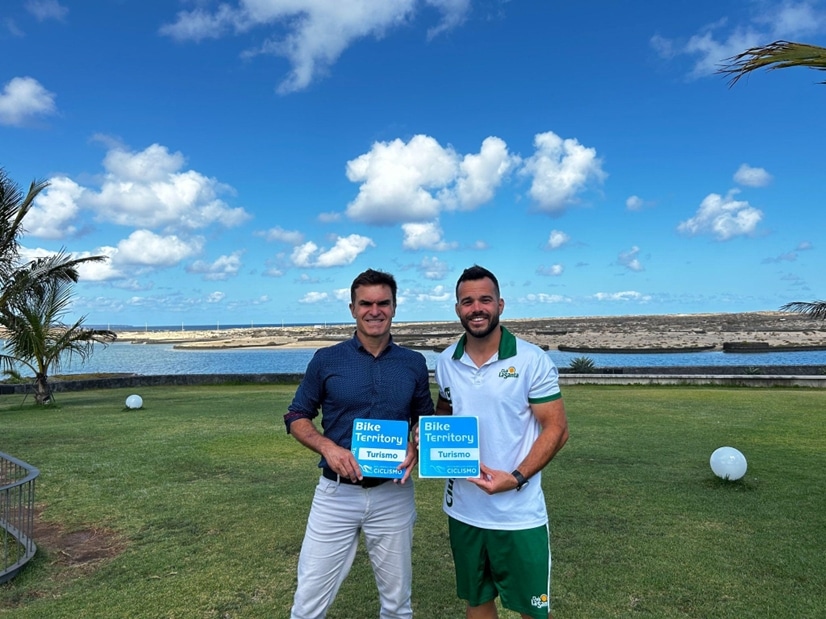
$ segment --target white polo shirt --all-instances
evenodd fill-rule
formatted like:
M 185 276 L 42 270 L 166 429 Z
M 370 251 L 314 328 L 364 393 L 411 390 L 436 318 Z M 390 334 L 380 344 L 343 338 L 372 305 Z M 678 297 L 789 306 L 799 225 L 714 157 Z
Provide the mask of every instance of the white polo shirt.
M 480 462 L 492 468 L 509 472 L 515 469 L 526 456 L 539 435 L 541 427 L 531 411 L 530 404 L 544 403 L 561 397 L 558 381 L 558 370 L 548 354 L 537 346 L 516 337 L 503 327 L 499 351 L 479 369 L 465 352 L 466 335 L 441 353 L 437 360 L 435 374 L 440 396 L 451 403 L 454 414 L 479 417 Z M 548 519 L 540 472 L 532 477 L 529 484 L 520 490 L 489 495 L 465 479 L 448 479 L 442 507 L 448 515 L 464 523 L 481 528 L 508 530 L 527 529 L 547 524 Z

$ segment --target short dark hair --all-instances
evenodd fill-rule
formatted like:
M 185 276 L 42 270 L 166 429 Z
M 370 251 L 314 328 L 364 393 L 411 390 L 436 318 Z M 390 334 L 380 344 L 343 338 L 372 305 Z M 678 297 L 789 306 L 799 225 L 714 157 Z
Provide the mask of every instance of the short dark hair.
M 458 301 L 458 291 L 460 284 L 466 281 L 474 281 L 489 278 L 494 284 L 497 296 L 500 296 L 500 290 L 498 281 L 495 275 L 487 269 L 478 265 L 473 265 L 463 271 L 457 282 L 455 292 Z
M 397 285 L 393 275 L 385 272 L 372 269 L 369 269 L 359 274 L 353 281 L 350 288 L 351 302 L 355 304 L 356 289 L 361 286 L 386 285 L 391 289 L 393 306 L 397 305 L 396 299 L 397 289 Z

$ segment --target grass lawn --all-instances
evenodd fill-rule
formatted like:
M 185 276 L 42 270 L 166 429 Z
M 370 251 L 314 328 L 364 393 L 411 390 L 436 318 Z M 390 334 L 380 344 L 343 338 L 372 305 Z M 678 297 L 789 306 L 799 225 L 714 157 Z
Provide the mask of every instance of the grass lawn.
M 298 554 L 317 472 L 317 458 L 285 433 L 281 418 L 296 386 L 229 385 L 152 387 L 139 390 L 145 408 L 128 411 L 123 404 L 131 389 L 59 393 L 57 407 L 37 408 L 20 396 L 0 396 L 0 450 L 38 467 L 39 553 L 17 578 L 0 587 L 0 616 L 12 618 L 288 618 Z M 818 390 L 679 387 L 569 386 L 564 391 L 572 438 L 546 471 L 543 481 L 551 516 L 554 573 L 553 604 L 556 619 L 826 617 L 826 393 Z M 414 553 L 414 610 L 421 619 L 463 618 L 465 605 L 456 598 L 444 515 L 441 510 L 441 480 L 416 480 L 418 516 Z M 362 550 L 329 615 L 330 619 L 369 619 L 379 612 L 370 566 Z M 711 452 L 722 444 L 737 447 L 747 456 L 749 468 L 743 480 L 727 483 L 713 476 L 708 463 Z

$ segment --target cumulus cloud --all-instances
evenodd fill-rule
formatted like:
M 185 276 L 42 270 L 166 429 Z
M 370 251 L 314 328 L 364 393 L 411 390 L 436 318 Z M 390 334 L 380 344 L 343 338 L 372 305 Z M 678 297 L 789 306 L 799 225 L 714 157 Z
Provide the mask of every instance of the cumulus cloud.
M 351 182 L 361 183 L 357 198 L 348 205 L 346 212 L 350 218 L 374 224 L 389 224 L 433 219 L 439 214 L 442 204 L 431 192 L 445 188 L 455 181 L 459 168 L 459 157 L 452 148 L 443 148 L 434 138 L 423 135 L 415 135 L 407 144 L 399 139 L 388 142 L 376 142 L 370 151 L 347 163 L 346 174 Z
M 212 263 L 200 260 L 194 262 L 186 268 L 187 272 L 195 274 L 201 274 L 204 280 L 211 281 L 223 281 L 235 276 L 242 265 L 241 257 L 244 252 L 239 250 L 229 255 L 223 255 L 218 258 Z
M 345 2 L 330 2 L 323 0 L 310 0 L 299 3 L 289 0 L 238 0 L 234 3 L 224 2 L 212 11 L 199 6 L 191 10 L 179 12 L 173 22 L 162 26 L 159 32 L 180 41 L 198 41 L 210 38 L 216 39 L 231 33 L 245 33 L 255 28 L 269 32 L 270 37 L 242 54 L 247 58 L 263 55 L 271 55 L 286 58 L 292 66 L 289 75 L 278 85 L 278 91 L 283 94 L 301 91 L 330 69 L 349 46 L 366 37 L 382 38 L 393 29 L 409 22 L 419 7 L 425 4 L 435 8 L 442 14 L 439 23 L 427 31 L 430 38 L 461 24 L 470 7 L 470 0 L 349 0 Z
M 628 252 L 620 252 L 617 260 L 620 265 L 623 266 L 629 270 L 637 272 L 645 270 L 638 257 L 639 253 L 639 247 L 633 246 Z
M 565 232 L 558 230 L 553 229 L 550 234 L 547 242 L 546 247 L 551 250 L 558 249 L 570 242 L 570 237 Z
M 51 115 L 56 112 L 55 95 L 47 90 L 35 79 L 31 77 L 15 77 L 6 83 L 0 95 L 0 125 L 17 126 L 22 126 L 35 117 Z
M 176 264 L 199 253 L 203 246 L 203 239 L 199 237 L 188 239 L 181 238 L 176 235 L 159 235 L 147 230 L 136 230 L 125 239 L 119 242 L 117 246 L 117 252 L 112 255 L 113 262 L 118 265 L 130 265 L 152 267 L 168 267 Z
M 231 227 L 245 223 L 251 216 L 242 208 L 232 208 L 219 198 L 220 194 L 234 192 L 231 188 L 194 170 L 184 170 L 185 158 L 180 152 L 171 153 L 162 145 L 154 144 L 139 152 L 132 152 L 119 148 L 108 151 L 103 163 L 106 172 L 99 192 L 89 189 L 85 194 L 85 203 L 95 211 L 98 219 L 120 225 L 175 230 L 194 230 L 214 224 Z
M 741 185 L 752 187 L 763 187 L 769 184 L 772 180 L 772 176 L 765 169 L 757 167 L 752 167 L 744 163 L 738 169 L 734 176 L 734 181 Z
M 710 234 L 719 241 L 727 240 L 736 236 L 750 235 L 754 233 L 757 226 L 763 217 L 762 211 L 751 206 L 745 201 L 740 201 L 733 199 L 739 190 L 731 190 L 725 197 L 718 194 L 709 194 L 702 202 L 695 216 L 680 223 L 677 228 L 679 232 L 692 236 L 703 234 Z
M 520 157 L 509 153 L 506 143 L 498 137 L 488 137 L 483 141 L 479 154 L 466 154 L 460 163 L 455 188 L 455 198 L 447 191 L 444 195 L 447 205 L 463 210 L 472 210 L 492 199 L 496 190 L 503 181 L 520 162 Z
M 25 223 L 27 234 L 37 237 L 51 239 L 59 239 L 76 234 L 77 228 L 73 222 L 77 218 L 80 208 L 78 203 L 85 189 L 67 177 L 56 177 L 49 181 L 50 185 L 42 192 L 38 196 L 33 206 L 26 216 Z
M 374 247 L 375 243 L 369 238 L 354 233 L 346 237 L 336 237 L 334 247 L 327 249 L 321 248 L 311 241 L 295 247 L 291 255 L 291 262 L 298 267 L 313 267 L 326 268 L 350 264 L 369 247 Z
M 446 242 L 443 238 L 443 232 L 438 222 L 429 222 L 427 223 L 414 223 L 404 224 L 401 226 L 404 233 L 403 248 L 411 250 L 421 250 L 444 251 L 455 248 L 458 244 Z
M 36 198 L 30 217 L 29 234 L 49 238 L 60 238 L 77 232 L 73 221 L 83 209 L 94 212 L 96 220 L 134 228 L 159 229 L 166 233 L 187 233 L 213 225 L 232 227 L 245 223 L 251 216 L 242 208 L 231 208 L 219 195 L 235 193 L 232 188 L 193 170 L 184 170 L 185 158 L 180 152 L 171 153 L 162 145 L 154 144 L 139 152 L 131 152 L 118 145 L 108 151 L 103 162 L 104 172 L 99 188 L 82 186 L 67 177 L 50 178 L 50 187 Z
M 578 194 L 593 183 L 601 183 L 607 175 L 602 169 L 602 161 L 597 157 L 595 149 L 585 147 L 575 139 L 563 139 L 551 131 L 535 135 L 534 143 L 536 151 L 525 163 L 521 173 L 532 178 L 529 194 L 542 211 L 554 214 L 562 212 L 566 206 L 576 202 Z

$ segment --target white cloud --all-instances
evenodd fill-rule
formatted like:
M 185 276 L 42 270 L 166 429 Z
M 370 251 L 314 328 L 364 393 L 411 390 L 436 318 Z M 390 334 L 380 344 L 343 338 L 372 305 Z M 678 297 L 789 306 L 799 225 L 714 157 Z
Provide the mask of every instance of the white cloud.
M 741 185 L 752 187 L 763 187 L 769 184 L 772 180 L 772 175 L 768 173 L 765 169 L 757 167 L 752 167 L 744 163 L 739 167 L 734 176 L 734 181 Z
M 308 292 L 297 302 L 304 304 L 312 304 L 321 302 L 329 300 L 329 294 L 325 292 Z
M 335 245 L 329 249 L 322 249 L 311 241 L 295 247 L 291 256 L 292 263 L 298 267 L 313 267 L 326 268 L 351 264 L 356 258 L 368 248 L 375 245 L 371 238 L 356 234 L 352 234 L 346 237 L 336 237 Z
M 450 269 L 447 263 L 434 256 L 434 257 L 424 257 L 416 269 L 427 279 L 432 280 L 440 280 L 445 278 Z
M 214 291 L 208 295 L 206 299 L 207 303 L 218 303 L 222 301 L 226 296 L 225 292 L 219 291 Z
M 136 230 L 125 239 L 118 243 L 117 251 L 112 258 L 115 265 L 130 265 L 152 267 L 166 267 L 174 265 L 200 252 L 203 246 L 203 239 L 199 237 L 187 240 L 181 238 L 176 235 L 161 236 L 147 230 Z
M 118 148 L 109 151 L 104 160 L 105 176 L 99 192 L 89 189 L 84 195 L 84 205 L 95 210 L 98 219 L 121 225 L 174 230 L 193 230 L 217 224 L 227 227 L 237 226 L 249 219 L 250 215 L 242 208 L 231 208 L 217 196 L 223 193 L 233 193 L 231 188 L 193 170 L 181 171 L 186 161 L 180 152 L 171 153 L 162 145 L 154 144 L 139 152 L 131 152 Z
M 626 207 L 628 210 L 635 211 L 641 210 L 643 208 L 644 204 L 643 200 L 639 197 L 635 195 L 633 195 L 626 199 Z
M 583 146 L 575 139 L 562 139 L 551 131 L 535 135 L 534 143 L 536 150 L 535 154 L 526 161 L 521 173 L 533 177 L 529 193 L 541 210 L 550 213 L 559 213 L 569 204 L 576 202 L 578 194 L 586 189 L 590 183 L 601 183 L 607 175 L 602 169 L 602 162 L 596 155 L 595 149 Z
M 415 135 L 406 145 L 400 138 L 389 142 L 376 142 L 368 153 L 348 162 L 346 171 L 349 181 L 361 183 L 358 195 L 347 207 L 347 215 L 353 219 L 374 224 L 388 224 L 432 219 L 437 216 L 442 205 L 438 199 L 431 194 L 431 190 L 443 189 L 455 180 L 459 167 L 458 155 L 451 149 L 441 147 L 434 138 L 423 135 Z
M 349 181 L 360 184 L 358 196 L 347 206 L 346 214 L 350 218 L 372 224 L 385 225 L 406 222 L 419 222 L 436 218 L 442 210 L 472 210 L 493 199 L 496 190 L 520 162 L 519 156 L 509 153 L 505 141 L 492 136 L 483 140 L 479 153 L 460 155 L 451 147 L 442 147 L 433 137 L 417 134 L 406 143 L 399 139 L 374 144 L 369 152 L 348 162 L 346 171 Z
M 268 241 L 282 242 L 291 245 L 297 245 L 303 242 L 304 236 L 300 231 L 289 231 L 279 227 L 275 227 L 266 231 L 257 233 L 256 234 L 263 237 Z
M 614 302 L 636 301 L 644 303 L 650 301 L 652 297 L 649 295 L 645 295 L 636 291 L 621 291 L 623 292 L 609 293 L 599 292 L 593 295 L 594 298 L 599 301 Z
M 526 302 L 532 304 L 540 303 L 547 304 L 567 303 L 572 302 L 570 298 L 563 295 L 553 295 L 545 293 L 539 293 L 537 294 L 531 293 L 526 295 L 523 299 L 520 299 L 521 302 Z
M 551 277 L 561 276 L 564 272 L 564 266 L 561 264 L 554 264 L 550 266 L 541 266 L 537 268 L 536 273 L 543 276 L 553 276 Z
M 70 10 L 63 6 L 56 0 L 27 0 L 24 6 L 26 10 L 30 13 L 40 22 L 50 19 L 63 20 Z
M 401 226 L 404 233 L 403 248 L 411 250 L 420 250 L 445 251 L 456 247 L 456 243 L 448 243 L 443 238 L 443 232 L 438 222 L 429 222 L 425 223 L 408 223 Z
M 765 3 L 756 4 L 761 10 L 755 13 L 749 23 L 740 23 L 730 26 L 728 20 L 723 19 L 705 26 L 685 42 L 668 39 L 658 35 L 653 37 L 650 42 L 653 48 L 664 58 L 672 58 L 679 55 L 695 56 L 695 62 L 688 76 L 693 78 L 714 75 L 726 61 L 747 49 L 776 40 L 800 40 L 817 33 L 821 33 L 826 27 L 826 12 L 818 9 L 815 2 L 804 1 L 799 2 Z
M 454 294 L 453 290 L 442 285 L 438 285 L 426 292 L 416 293 L 408 292 L 407 294 L 414 297 L 419 302 L 445 302 L 454 300 Z
M 493 198 L 495 191 L 502 182 L 521 161 L 519 157 L 509 153 L 505 142 L 497 137 L 488 137 L 483 142 L 479 154 L 466 154 L 459 166 L 459 175 L 456 180 L 455 195 L 455 201 L 448 193 L 446 203 L 450 205 L 455 204 L 457 208 L 464 210 L 472 210 L 483 204 L 488 202 Z
M 709 194 L 702 202 L 695 216 L 680 223 L 677 228 L 679 232 L 692 236 L 703 234 L 710 234 L 718 240 L 726 240 L 736 236 L 749 235 L 753 234 L 757 226 L 763 217 L 763 212 L 751 206 L 745 201 L 738 201 L 733 198 L 739 190 L 732 190 L 724 197 L 718 194 Z
M 243 33 L 256 28 L 270 30 L 271 36 L 253 49 L 248 50 L 242 55 L 248 58 L 263 54 L 284 57 L 290 62 L 291 71 L 277 88 L 283 94 L 302 90 L 330 69 L 348 47 L 358 40 L 368 37 L 382 38 L 393 28 L 406 24 L 413 16 L 422 0 L 349 0 L 345 2 L 330 2 L 326 0 L 237 0 L 236 3 L 223 2 L 213 12 L 200 7 L 178 13 L 174 22 L 161 27 L 160 32 L 180 41 L 198 41 L 209 38 L 219 38 L 229 33 Z M 438 9 L 442 15 L 441 21 L 427 33 L 430 37 L 461 24 L 470 6 L 469 0 L 426 0 L 427 4 Z
M 618 263 L 629 270 L 637 272 L 645 270 L 638 257 L 639 253 L 639 247 L 633 246 L 628 252 L 621 252 L 618 256 Z
M 568 243 L 569 243 L 570 239 L 569 235 L 562 231 L 553 229 L 551 232 L 548 239 L 546 247 L 552 250 L 560 248 Z
M 85 189 L 67 177 L 56 177 L 51 179 L 48 187 L 37 196 L 33 206 L 26 216 L 25 223 L 27 234 L 40 238 L 59 239 L 76 234 L 77 229 L 72 223 L 79 213 L 80 209 L 78 202 Z
M 29 77 L 15 77 L 6 83 L 0 96 L 0 125 L 21 126 L 34 117 L 50 115 L 56 113 L 55 95 L 44 88 L 36 79 Z
M 196 261 L 186 268 L 187 272 L 203 275 L 204 280 L 211 281 L 223 281 L 235 276 L 238 272 L 242 265 L 241 258 L 244 250 L 240 250 L 228 255 L 222 255 L 213 262 L 209 263 L 201 260 Z

